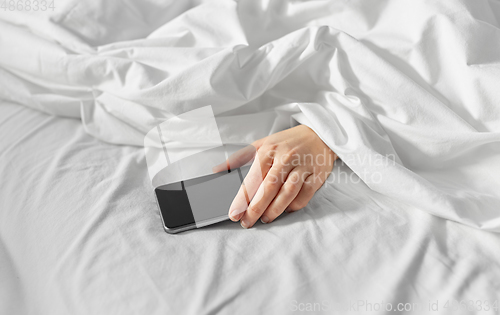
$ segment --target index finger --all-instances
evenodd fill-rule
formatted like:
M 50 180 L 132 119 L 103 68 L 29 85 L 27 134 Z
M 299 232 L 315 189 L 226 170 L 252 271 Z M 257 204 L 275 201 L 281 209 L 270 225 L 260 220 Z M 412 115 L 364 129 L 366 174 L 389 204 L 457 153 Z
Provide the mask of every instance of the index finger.
M 215 173 L 227 171 L 238 168 L 244 165 L 250 161 L 255 157 L 257 151 L 260 147 L 262 142 L 265 138 L 258 140 L 251 144 L 241 149 L 230 155 L 228 159 L 225 162 L 215 166 L 211 169 Z
M 262 153 L 258 151 L 248 173 L 243 181 L 243 182 L 229 209 L 229 216 L 231 220 L 238 221 L 247 209 L 250 202 L 255 195 L 259 187 L 263 181 L 272 164 L 273 159 L 271 155 Z

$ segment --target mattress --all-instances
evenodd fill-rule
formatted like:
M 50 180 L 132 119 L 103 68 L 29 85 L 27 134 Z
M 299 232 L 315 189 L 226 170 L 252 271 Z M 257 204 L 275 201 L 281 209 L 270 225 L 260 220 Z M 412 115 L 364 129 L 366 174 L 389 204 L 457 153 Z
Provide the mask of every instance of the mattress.
M 437 217 L 374 193 L 361 181 L 351 181 L 321 189 L 306 208 L 296 213 L 283 215 L 271 225 L 258 224 L 251 230 L 242 230 L 238 223 L 226 222 L 172 236 L 164 232 L 152 189 L 142 148 L 107 144 L 88 135 L 78 120 L 47 115 L 18 104 L 3 102 L 0 107 L 1 161 L 0 201 L 1 287 L 0 305 L 2 314 L 147 314 L 183 313 L 188 314 L 278 314 L 305 311 L 312 308 L 334 314 L 384 314 L 389 307 L 424 308 L 416 314 L 429 313 L 429 304 L 439 302 L 439 314 L 471 314 L 467 309 L 452 309 L 453 302 L 492 303 L 498 299 L 500 270 L 500 236 Z M 345 165 L 336 164 L 334 171 L 351 172 Z

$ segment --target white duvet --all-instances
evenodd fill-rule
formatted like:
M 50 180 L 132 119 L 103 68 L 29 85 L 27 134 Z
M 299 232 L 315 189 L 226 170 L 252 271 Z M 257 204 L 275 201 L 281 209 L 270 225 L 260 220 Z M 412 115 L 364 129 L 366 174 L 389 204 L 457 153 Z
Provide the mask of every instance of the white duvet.
M 53 235 L 43 245 L 52 248 L 53 257 L 29 277 L 29 264 L 43 258 L 15 248 L 18 243 L 36 251 L 32 235 L 22 243 L 23 221 L 7 210 L 23 200 L 6 181 L 2 187 L 2 241 L 13 267 L 22 274 L 17 297 L 25 295 L 25 304 L 59 313 L 102 313 L 126 310 L 162 312 L 166 310 L 214 313 L 221 311 L 292 310 L 294 303 L 350 301 L 360 297 L 374 300 L 418 302 L 446 298 L 492 300 L 499 297 L 498 236 L 481 230 L 500 233 L 500 2 L 496 1 L 294 1 L 114 2 L 101 0 L 56 2 L 55 11 L 33 12 L 0 11 L 0 98 L 56 115 L 81 119 L 85 133 L 110 143 L 141 146 L 146 132 L 166 119 L 211 104 L 224 143 L 247 143 L 290 126 L 290 116 L 311 127 L 343 161 L 337 168 L 360 177 L 361 183 L 348 183 L 321 190 L 306 209 L 296 216 L 242 234 L 229 223 L 190 233 L 183 238 L 165 235 L 153 224 L 158 218 L 147 217 L 147 223 L 123 223 L 130 233 L 143 235 L 135 240 L 127 231 L 101 244 L 113 228 L 104 208 L 95 211 L 76 241 Z M 119 188 L 106 190 L 102 205 L 116 210 L 125 203 L 128 182 L 139 179 L 142 189 L 148 190 L 144 156 L 133 148 L 117 149 L 105 149 L 118 154 L 128 150 L 140 167 L 127 160 L 118 172 L 89 165 L 99 179 Z M 56 155 L 77 157 L 78 146 L 70 134 L 82 130 L 75 126 L 66 129 L 68 139 L 51 140 L 48 133 L 36 143 L 51 144 Z M 11 149 L 2 155 L 2 178 L 16 178 L 17 188 L 28 183 L 22 167 L 8 169 L 21 153 Z M 107 277 L 87 273 L 96 265 L 99 272 L 116 271 L 114 300 L 103 297 Z M 191 256 L 212 258 L 192 269 L 185 269 Z M 22 140 L 33 125 L 20 119 L 28 127 L 9 134 Z M 181 258 L 154 257 L 147 261 L 139 256 L 144 249 L 147 255 L 185 255 Z M 153 207 L 151 192 L 134 201 Z M 141 274 L 127 279 L 122 277 L 138 265 Z M 128 209 L 128 218 L 148 216 Z M 73 207 L 82 208 L 83 195 L 75 199 Z M 161 273 L 164 267 L 187 274 Z M 41 177 L 41 185 L 50 185 L 54 180 Z M 182 285 L 191 280 L 192 296 Z M 84 204 L 101 197 L 95 191 Z M 36 200 L 46 202 L 42 187 Z M 53 201 L 58 214 L 65 204 Z M 193 298 L 192 310 L 181 303 Z M 273 267 L 254 266 L 255 259 Z M 36 289 L 30 288 L 30 278 L 37 280 Z M 115 254 L 107 252 L 121 240 Z M 83 143 L 100 143 L 87 137 Z M 72 183 L 70 162 L 67 181 Z M 268 289 L 268 296 L 263 298 L 262 289 Z M 64 243 L 74 244 L 66 251 Z M 217 294 L 208 293 L 215 286 Z M 125 286 L 130 280 L 133 290 Z M 87 211 L 97 205 L 88 204 Z

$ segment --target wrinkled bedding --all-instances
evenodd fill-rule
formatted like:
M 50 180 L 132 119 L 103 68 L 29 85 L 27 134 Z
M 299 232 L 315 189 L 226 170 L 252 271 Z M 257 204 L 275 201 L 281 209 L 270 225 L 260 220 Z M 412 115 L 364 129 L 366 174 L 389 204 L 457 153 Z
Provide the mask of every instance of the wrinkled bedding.
M 104 2 L 98 1 L 57 3 L 54 11 L 37 13 L 0 11 L 0 120 L 1 144 L 0 231 L 2 268 L 1 307 L 16 313 L 86 314 L 91 313 L 222 313 L 290 312 L 297 303 L 324 303 L 339 314 L 350 313 L 332 305 L 360 300 L 426 304 L 431 300 L 496 300 L 499 296 L 500 170 L 500 2 L 496 1 L 259 1 Z M 229 222 L 174 236 L 162 232 L 142 148 L 145 133 L 168 118 L 211 104 L 223 143 L 247 143 L 289 127 L 292 116 L 312 128 L 342 160 L 333 169 L 356 179 L 322 187 L 307 207 L 268 226 L 259 225 L 248 232 Z M 461 313 L 447 308 L 438 313 Z
M 0 314 L 257 314 L 282 314 L 306 308 L 308 302 L 325 305 L 324 314 L 384 314 L 385 311 L 369 312 L 366 306 L 352 308 L 351 303 L 392 303 L 394 308 L 400 303 L 414 303 L 427 309 L 430 301 L 440 303 L 440 310 L 429 314 L 471 314 L 466 310 L 443 308 L 447 301 L 493 301 L 498 299 L 500 271 L 500 236 L 436 217 L 418 209 L 389 199 L 372 191 L 362 182 L 350 181 L 322 187 L 306 208 L 296 213 L 284 215 L 270 225 L 257 224 L 252 230 L 244 230 L 236 223 L 226 222 L 176 235 L 165 234 L 155 203 L 142 148 L 107 144 L 88 135 L 79 121 L 46 115 L 20 105 L 1 103 L 0 108 L 0 131 L 3 136 L 0 148 L 0 260 Z M 351 172 L 345 165 L 337 164 L 333 173 L 341 171 L 350 176 Z
M 486 230 L 500 231 L 500 177 L 490 175 L 500 173 L 499 152 L 500 92 L 498 88 L 500 48 L 499 5 L 497 1 L 452 1 L 445 4 L 417 1 L 382 1 L 369 5 L 354 2 L 332 1 L 293 2 L 271 1 L 261 4 L 254 1 L 210 1 L 188 9 L 185 3 L 160 6 L 154 3 L 129 5 L 94 2 L 86 5 L 72 0 L 50 14 L 29 16 L 21 12 L 3 12 L 0 37 L 1 97 L 58 115 L 80 117 L 88 134 L 111 143 L 142 145 L 145 133 L 164 120 L 195 108 L 211 105 L 218 121 L 222 142 L 248 143 L 289 126 L 287 116 L 298 112 L 306 117 L 309 125 L 372 190 L 441 217 Z M 390 159 L 381 167 L 366 161 Z M 91 17 L 97 20 L 97 24 L 84 22 Z M 170 13 L 159 18 L 160 9 Z

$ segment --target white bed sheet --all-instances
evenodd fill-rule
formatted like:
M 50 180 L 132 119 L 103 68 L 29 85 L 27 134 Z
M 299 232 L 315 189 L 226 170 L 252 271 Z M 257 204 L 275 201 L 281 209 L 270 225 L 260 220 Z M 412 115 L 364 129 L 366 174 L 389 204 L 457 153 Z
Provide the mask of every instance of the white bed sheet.
M 435 215 L 483 230 L 500 232 L 500 117 L 500 89 L 500 4 L 493 0 L 456 0 L 444 2 L 401 0 L 353 1 L 217 0 L 178 2 L 130 1 L 125 5 L 118 1 L 93 0 L 84 4 L 77 0 L 69 0 L 53 11 L 35 12 L 0 11 L 0 98 L 12 101 L 56 115 L 80 118 L 87 133 L 106 142 L 141 146 L 147 132 L 167 119 L 211 104 L 223 144 L 248 143 L 289 127 L 289 116 L 298 112 L 321 138 L 372 190 Z M 169 145 L 186 137 L 181 130 L 170 130 L 175 136 L 166 140 Z M 383 160 L 382 166 L 370 161 Z
M 368 313 L 361 303 L 417 303 L 425 310 L 437 300 L 440 314 L 470 314 L 469 310 L 444 309 L 446 301 L 472 301 L 477 309 L 500 298 L 499 235 L 486 231 L 500 231 L 500 106 L 500 3 L 494 0 L 414 1 L 252 1 L 132 1 L 68 0 L 47 13 L 0 11 L 0 99 L 5 100 L 0 107 L 0 246 L 1 312 L 26 314 L 225 313 L 231 314 L 284 313 L 318 304 L 331 314 Z M 267 226 L 259 224 L 248 232 L 229 222 L 173 236 L 163 233 L 140 145 L 146 132 L 169 117 L 207 105 L 213 107 L 224 143 L 249 142 L 287 127 L 291 113 L 313 129 L 348 165 L 335 165 L 334 173 L 359 174 L 361 182 L 345 182 L 321 188 L 307 208 Z M 358 156 L 362 160 L 395 154 L 394 164 L 386 167 L 349 159 Z M 381 174 L 384 181 L 377 183 L 369 180 L 372 174 Z M 76 120 L 44 115 L 30 108 Z M 385 313 L 385 305 L 372 313 Z
M 237 223 L 227 222 L 177 235 L 169 235 L 163 231 L 146 169 L 142 148 L 106 144 L 88 135 L 78 120 L 49 116 L 22 106 L 3 102 L 0 107 L 0 245 L 0 314 L 284 314 L 322 302 L 327 314 L 384 314 L 386 311 L 369 312 L 364 308 L 341 309 L 359 301 L 370 303 L 417 303 L 427 309 L 429 301 L 439 301 L 440 310 L 429 314 L 471 314 L 467 310 L 457 311 L 442 308 L 447 300 L 496 300 L 500 291 L 500 235 L 471 228 L 392 201 L 372 191 L 363 184 L 350 182 L 321 189 L 306 208 L 294 214 L 286 214 L 270 225 L 257 224 L 252 230 L 243 230 Z M 345 166 L 336 165 L 345 171 L 350 172 Z M 495 314 L 483 311 L 477 314 Z

